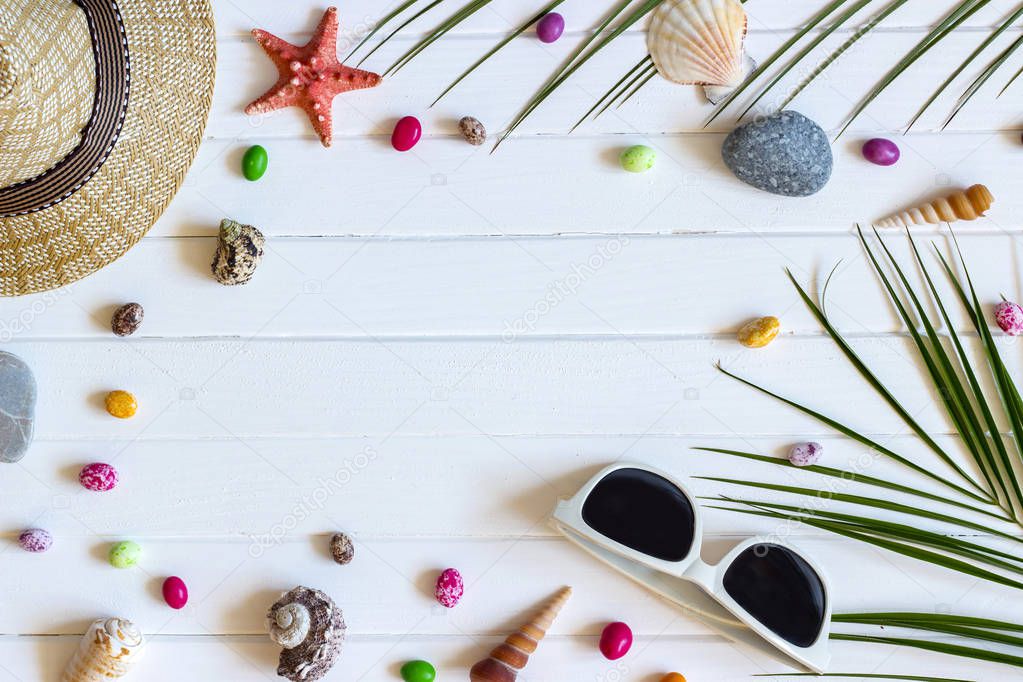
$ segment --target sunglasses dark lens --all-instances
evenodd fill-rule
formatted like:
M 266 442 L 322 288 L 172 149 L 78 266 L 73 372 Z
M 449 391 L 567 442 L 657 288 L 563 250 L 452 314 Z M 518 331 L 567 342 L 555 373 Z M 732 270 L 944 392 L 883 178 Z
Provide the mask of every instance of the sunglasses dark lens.
M 798 647 L 809 647 L 816 641 L 822 629 L 825 615 L 825 593 L 822 580 L 804 559 L 787 548 L 772 544 L 759 544 L 746 549 L 727 568 L 723 581 L 725 590 L 739 605 L 758 621 L 784 640 Z
M 693 505 L 676 485 L 658 475 L 642 469 L 618 469 L 604 477 L 593 489 L 583 505 L 582 516 L 586 524 L 606 537 L 641 553 L 666 561 L 680 561 L 688 555 L 693 544 L 695 520 Z

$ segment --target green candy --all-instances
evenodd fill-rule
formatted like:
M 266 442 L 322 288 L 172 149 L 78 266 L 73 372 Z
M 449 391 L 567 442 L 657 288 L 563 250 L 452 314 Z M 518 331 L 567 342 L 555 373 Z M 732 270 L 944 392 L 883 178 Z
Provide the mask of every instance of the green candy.
M 122 541 L 112 546 L 109 553 L 109 561 L 112 566 L 122 569 L 129 568 L 135 565 L 141 557 L 142 549 L 136 542 L 130 541 Z
M 623 151 L 620 157 L 620 162 L 623 169 L 629 172 L 636 173 L 642 173 L 652 168 L 656 160 L 657 155 L 655 150 L 648 146 L 644 145 L 636 145 L 628 148 Z
M 422 660 L 414 660 L 408 662 L 403 665 L 400 671 L 402 679 L 406 682 L 433 682 L 436 677 L 436 671 L 433 665 L 426 661 Z
M 242 171 L 245 178 L 250 181 L 257 181 L 264 175 L 268 167 L 268 154 L 266 149 L 259 145 L 254 145 L 247 150 L 244 155 L 242 161 Z

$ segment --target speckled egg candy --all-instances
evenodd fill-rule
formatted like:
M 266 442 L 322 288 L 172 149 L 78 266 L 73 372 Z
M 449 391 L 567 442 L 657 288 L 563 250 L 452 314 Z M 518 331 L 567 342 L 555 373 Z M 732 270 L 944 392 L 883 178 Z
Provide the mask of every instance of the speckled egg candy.
M 391 139 L 392 147 L 399 152 L 405 152 L 411 150 L 420 140 L 422 132 L 422 127 L 420 122 L 415 116 L 407 116 L 402 118 L 397 122 L 393 131 Z
M 537 35 L 540 41 L 549 44 L 557 41 L 563 34 L 565 27 L 565 20 L 563 16 L 556 12 L 549 12 L 537 23 L 536 30 Z
M 111 490 L 117 485 L 119 478 L 117 470 L 110 464 L 99 462 L 94 462 L 83 467 L 79 475 L 79 480 L 82 486 L 91 491 L 102 492 Z
M 180 577 L 174 576 L 170 576 L 164 582 L 162 586 L 162 593 L 165 601 L 172 609 L 181 609 L 187 604 L 188 598 L 188 592 L 186 584 Z
M 823 452 L 823 448 L 821 444 L 814 442 L 804 442 L 792 446 L 789 452 L 789 460 L 794 466 L 801 467 L 812 466 L 818 462 Z
M 21 547 L 26 551 L 33 553 L 39 553 L 47 551 L 51 546 L 53 542 L 52 535 L 47 531 L 42 529 L 34 528 L 25 530 L 19 535 L 18 542 Z
M 464 593 L 464 582 L 462 577 L 456 569 L 452 568 L 448 568 L 441 573 L 437 579 L 435 591 L 435 597 L 440 604 L 448 608 L 453 608 L 460 600 Z
M 617 660 L 625 656 L 631 648 L 633 641 L 633 634 L 628 625 L 622 622 L 614 622 L 609 624 L 603 629 L 599 642 L 599 647 L 602 654 L 609 660 Z
M 631 173 L 642 173 L 652 168 L 656 160 L 656 151 L 651 147 L 644 145 L 634 145 L 624 150 L 620 156 L 620 163 L 623 169 Z
M 900 158 L 901 153 L 899 148 L 895 142 L 884 138 L 874 138 L 867 141 L 862 148 L 862 154 L 866 160 L 876 165 L 883 166 L 890 166 L 896 164 Z
M 767 316 L 752 320 L 743 325 L 737 333 L 737 340 L 744 346 L 748 348 L 763 348 L 772 342 L 778 335 L 781 328 L 779 318 L 772 316 Z
M 111 547 L 108 557 L 110 563 L 114 568 L 125 569 L 135 566 L 140 559 L 142 551 L 141 546 L 132 541 L 123 541 L 115 544 Z
M 1009 301 L 1002 301 L 995 307 L 995 316 L 996 322 L 1002 331 L 1011 336 L 1017 336 L 1023 333 L 1023 308 L 1017 304 Z
M 138 403 L 136 398 L 132 393 L 122 390 L 116 390 L 108 393 L 105 399 L 105 407 L 110 415 L 120 419 L 128 419 L 132 417 L 137 413 L 138 407 Z
M 414 660 L 406 663 L 401 667 L 400 672 L 402 679 L 406 682 L 433 682 L 436 678 L 436 671 L 433 665 L 426 661 L 422 660 Z

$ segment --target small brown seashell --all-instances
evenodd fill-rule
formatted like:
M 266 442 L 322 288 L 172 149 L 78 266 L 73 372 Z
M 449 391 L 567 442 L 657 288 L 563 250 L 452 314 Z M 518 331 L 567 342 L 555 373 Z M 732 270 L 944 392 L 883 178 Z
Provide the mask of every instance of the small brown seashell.
M 471 682 L 514 682 L 518 674 L 528 663 L 530 655 L 535 651 L 558 614 L 571 595 L 571 587 L 565 587 L 557 593 L 533 619 L 507 638 L 491 652 L 489 657 L 478 662 L 471 669 L 469 675 Z
M 131 335 L 138 329 L 142 322 L 144 317 L 144 310 L 140 303 L 132 302 L 124 305 L 117 309 L 112 317 L 111 326 L 113 333 L 122 337 Z
M 464 139 L 470 144 L 476 146 L 480 146 L 486 141 L 487 135 L 485 127 L 478 119 L 470 116 L 465 116 L 459 122 L 459 130 Z
M 250 281 L 263 256 L 264 236 L 258 229 L 250 225 L 244 225 L 229 219 L 225 219 L 221 222 L 217 249 L 211 267 L 213 274 L 220 283 L 226 285 L 243 285 Z
M 994 197 L 987 187 L 981 184 L 976 184 L 964 191 L 957 191 L 945 197 L 906 210 L 875 223 L 879 227 L 907 227 L 911 225 L 933 224 L 963 220 L 971 221 L 983 216 L 994 202 Z
M 352 541 L 350 537 L 343 533 L 335 533 L 330 540 L 330 550 L 333 560 L 340 565 L 345 565 L 351 562 L 354 557 L 355 549 Z

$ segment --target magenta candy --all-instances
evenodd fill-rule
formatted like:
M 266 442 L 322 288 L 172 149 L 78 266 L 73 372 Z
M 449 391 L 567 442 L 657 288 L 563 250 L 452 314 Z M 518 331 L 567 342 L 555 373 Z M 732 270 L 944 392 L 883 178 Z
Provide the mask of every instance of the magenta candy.
M 79 480 L 82 486 L 91 491 L 95 491 L 99 492 L 112 490 L 118 484 L 118 474 L 115 468 L 109 464 L 96 462 L 87 465 L 82 469 L 79 475 Z
M 996 306 L 995 313 L 995 318 L 998 325 L 1006 334 L 1013 336 L 1017 336 L 1023 333 L 1023 308 L 1015 303 L 1007 301 L 1003 301 Z
M 187 587 L 183 580 L 176 576 L 170 576 L 164 582 L 162 588 L 162 594 L 167 604 L 174 609 L 181 609 L 187 604 L 188 598 L 188 592 Z
M 435 591 L 435 597 L 440 604 L 448 608 L 453 608 L 460 600 L 464 593 L 464 583 L 461 575 L 455 568 L 448 568 L 441 573 L 437 579 Z
M 536 31 L 538 38 L 545 43 L 552 43 L 558 40 L 564 32 L 565 24 L 564 16 L 556 12 L 550 12 L 543 17 L 537 24 Z
M 609 660 L 617 660 L 626 655 L 631 648 L 633 641 L 633 635 L 631 630 L 628 625 L 622 622 L 613 622 L 606 626 L 602 632 L 599 642 L 599 647 L 602 654 Z
M 866 142 L 863 146 L 862 153 L 865 159 L 872 163 L 882 166 L 889 166 L 893 165 L 900 159 L 901 153 L 899 148 L 895 143 L 890 140 L 882 138 L 874 138 Z
M 391 141 L 393 148 L 398 151 L 403 152 L 410 150 L 419 142 L 422 132 L 422 127 L 420 121 L 415 117 L 411 116 L 407 116 L 400 119 L 397 123 L 392 134 Z
M 789 460 L 794 466 L 803 467 L 814 465 L 820 458 L 823 452 L 823 448 L 821 444 L 814 442 L 805 442 L 794 445 L 790 450 L 789 455 Z
M 25 530 L 19 535 L 18 542 L 21 547 L 28 552 L 37 553 L 44 552 L 48 550 L 52 544 L 53 539 L 50 533 L 42 529 L 35 528 Z

